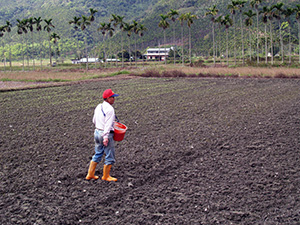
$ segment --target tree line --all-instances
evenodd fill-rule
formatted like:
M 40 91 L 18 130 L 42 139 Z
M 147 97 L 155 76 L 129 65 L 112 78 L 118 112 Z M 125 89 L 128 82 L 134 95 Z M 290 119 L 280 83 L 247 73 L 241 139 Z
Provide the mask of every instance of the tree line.
M 241 40 L 242 59 L 243 65 L 245 62 L 245 54 L 244 37 L 245 25 L 248 31 L 249 55 L 251 61 L 253 53 L 252 48 L 252 43 L 256 41 L 256 52 L 257 64 L 261 63 L 259 55 L 260 50 L 260 46 L 264 40 L 265 63 L 268 63 L 269 53 L 271 57 L 271 63 L 274 64 L 274 45 L 276 44 L 280 45 L 279 55 L 281 59 L 284 64 L 284 56 L 283 29 L 288 28 L 287 37 L 288 35 L 288 49 L 289 63 L 291 63 L 291 54 L 292 32 L 291 34 L 292 17 L 295 13 L 295 17 L 298 24 L 298 32 L 299 64 L 300 62 L 300 5 L 296 5 L 296 8 L 289 7 L 285 7 L 284 3 L 280 2 L 269 6 L 261 6 L 266 0 L 253 0 L 249 1 L 241 0 L 232 0 L 230 4 L 228 4 L 227 8 L 231 13 L 224 15 L 218 15 L 219 9 L 218 11 L 216 4 L 209 8 L 205 14 L 205 16 L 210 16 L 211 20 L 213 43 L 213 54 L 214 64 L 216 58 L 217 50 L 215 38 L 215 25 L 224 26 L 226 31 L 226 45 L 227 43 L 226 51 L 227 65 L 228 63 L 228 29 L 232 28 L 234 33 L 233 35 L 234 57 L 235 65 L 237 60 L 236 55 L 237 43 L 236 39 L 237 35 L 235 30 L 239 27 Z M 279 39 L 274 39 L 274 33 L 278 28 L 279 32 Z M 260 31 L 260 20 L 264 25 L 264 31 Z M 256 29 L 251 28 L 255 22 L 255 16 L 256 18 Z M 240 24 L 238 25 L 237 20 L 239 16 Z M 277 20 L 277 25 L 274 25 L 274 20 Z M 246 7 L 251 7 L 251 9 L 246 9 Z
M 278 53 L 283 63 L 285 57 L 283 37 L 285 33 L 283 31 L 287 28 L 289 64 L 291 61 L 291 48 L 292 38 L 291 31 L 292 17 L 294 14 L 298 25 L 299 61 L 300 64 L 300 5 L 296 5 L 296 8 L 287 7 L 281 2 L 268 6 L 262 5 L 266 0 L 232 0 L 227 7 L 230 13 L 219 15 L 219 10 L 215 4 L 205 12 L 205 17 L 210 17 L 211 25 L 213 62 L 216 63 L 216 57 L 221 54 L 222 45 L 221 40 L 222 35 L 221 32 L 225 31 L 226 35 L 226 54 L 227 64 L 229 64 L 229 32 L 233 32 L 233 41 L 234 63 L 237 64 L 237 48 L 241 49 L 241 56 L 243 64 L 245 63 L 245 51 L 247 49 L 250 61 L 255 55 L 259 65 L 260 61 L 259 52 L 264 52 L 266 64 L 271 56 L 271 63 L 274 64 L 274 50 L 276 45 L 279 49 Z M 124 65 L 124 40 L 123 33 L 127 35 L 129 58 L 130 62 L 134 58 L 137 65 L 137 37 L 143 37 L 147 29 L 144 25 L 134 20 L 131 22 L 124 21 L 124 16 L 112 14 L 108 22 L 100 22 L 97 31 L 101 33 L 103 37 L 102 47 L 104 51 L 103 59 L 110 57 L 111 42 L 110 39 L 114 34 L 119 32 L 121 36 L 121 48 L 122 68 Z M 38 31 L 41 66 L 42 68 L 42 50 L 44 46 L 43 42 L 40 37 L 42 31 L 47 31 L 50 65 L 52 65 L 52 60 L 53 54 L 56 58 L 59 53 L 57 44 L 60 39 L 59 35 L 51 31 L 55 27 L 51 19 L 43 19 L 40 17 L 32 17 L 25 19 L 17 20 L 17 34 L 22 37 L 22 47 L 23 71 L 25 63 L 25 52 L 23 48 L 26 44 L 27 63 L 29 68 L 29 59 L 28 52 L 30 48 L 27 41 L 31 39 L 31 46 L 34 46 L 32 34 L 34 30 Z M 175 56 L 179 54 L 184 64 L 184 26 L 187 25 L 188 29 L 188 52 L 189 62 L 192 63 L 191 29 L 195 19 L 199 19 L 199 17 L 190 13 L 179 14 L 177 10 L 172 9 L 166 14 L 160 14 L 160 22 L 156 25 L 163 30 L 164 38 L 164 45 L 166 48 L 166 31 L 170 28 L 172 22 L 173 30 L 173 43 L 175 43 L 176 35 L 176 23 L 179 23 L 181 27 L 181 53 L 174 48 L 173 56 L 175 65 Z M 98 11 L 90 8 L 89 15 L 75 16 L 69 22 L 77 35 L 77 58 L 79 58 L 80 39 L 79 32 L 84 36 L 85 55 L 88 61 L 89 56 L 87 39 L 89 26 L 95 21 L 95 14 Z M 6 35 L 11 36 L 12 24 L 6 20 L 6 24 L 0 27 L 0 37 Z M 135 49 L 133 58 L 131 51 L 131 39 L 132 33 L 134 36 L 134 43 Z M 11 49 L 9 44 L 9 61 L 11 69 Z M 264 26 L 264 30 L 260 30 L 260 21 Z M 277 30 L 279 34 L 277 39 L 274 34 Z M 55 51 L 52 50 L 52 44 L 55 44 Z M 216 27 L 220 29 L 217 37 Z M 241 43 L 236 42 L 239 35 Z M 245 37 L 245 31 L 248 32 L 248 38 Z M 30 38 L 25 34 L 32 33 Z M 264 49 L 260 49 L 262 46 L 264 40 Z M 86 63 L 86 69 L 88 69 L 88 63 Z M 216 40 L 219 35 L 219 42 Z M 31 57 L 34 63 L 34 56 Z M 100 49 L 99 44 L 96 48 Z M 253 47 L 256 42 L 256 48 Z M 244 46 L 248 43 L 248 47 Z M 100 56 L 100 52 L 96 55 Z

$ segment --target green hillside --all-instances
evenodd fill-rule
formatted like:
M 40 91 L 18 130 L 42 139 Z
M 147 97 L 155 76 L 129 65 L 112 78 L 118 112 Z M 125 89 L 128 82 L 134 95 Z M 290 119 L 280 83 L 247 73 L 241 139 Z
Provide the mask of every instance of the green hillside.
M 8 52 L 8 44 L 15 52 L 23 46 L 31 45 L 31 48 L 25 46 L 23 50 L 33 51 L 37 53 L 39 50 L 38 44 L 42 41 L 43 45 L 47 45 L 50 34 L 54 32 L 59 35 L 58 46 L 64 54 L 75 55 L 76 51 L 76 45 L 79 44 L 79 48 L 82 56 L 84 51 L 84 41 L 87 36 L 88 51 L 92 54 L 96 56 L 100 54 L 104 48 L 109 49 L 115 54 L 121 51 L 121 34 L 123 34 L 124 42 L 124 48 L 128 50 L 130 41 L 131 49 L 135 48 L 135 40 L 137 44 L 137 48 L 141 51 L 149 46 L 153 46 L 164 45 L 164 34 L 163 29 L 158 26 L 161 19 L 160 14 L 167 14 L 172 9 L 177 10 L 179 14 L 189 13 L 198 17 L 191 26 L 192 48 L 192 53 L 196 55 L 207 55 L 212 54 L 212 25 L 209 16 L 203 16 L 214 3 L 219 11 L 216 17 L 229 14 L 232 16 L 227 6 L 232 2 L 228 0 L 215 0 L 211 1 L 203 0 L 186 0 L 182 1 L 172 0 L 74 0 L 0 0 L 0 27 L 5 25 L 8 20 L 12 26 L 12 31 L 8 34 L 6 31 L 1 39 L 2 45 L 1 51 Z M 112 39 L 105 36 L 105 41 L 103 44 L 103 36 L 97 29 L 103 22 L 108 23 L 113 14 L 123 16 L 125 22 L 130 23 L 134 20 L 144 25 L 147 29 L 142 37 L 132 34 L 130 40 L 126 34 L 116 27 L 115 28 Z M 51 28 L 51 32 L 43 31 L 39 33 L 35 30 L 24 35 L 17 35 L 17 19 L 21 20 L 31 17 L 40 17 L 43 19 L 51 19 L 55 28 Z M 181 32 L 181 27 L 179 21 L 174 22 L 167 20 L 170 25 L 166 32 L 166 45 L 182 45 Z M 90 9 L 98 10 L 94 15 L 95 21 L 83 31 L 81 30 L 75 31 L 73 26 L 68 23 L 74 16 L 78 17 L 90 15 Z M 233 46 L 237 46 L 237 51 L 241 52 L 240 13 L 236 10 L 235 18 L 236 20 L 236 32 L 234 37 L 234 31 L 233 27 L 229 28 L 229 45 L 232 54 Z M 226 39 L 225 26 L 216 23 L 215 28 L 215 35 L 216 45 L 219 46 L 219 54 L 224 51 Z M 290 17 L 291 23 L 291 27 L 293 50 L 297 52 L 298 30 L 295 14 Z M 188 48 L 188 28 L 185 21 L 183 28 L 185 50 Z M 276 19 L 272 19 L 274 41 L 278 35 L 278 24 Z M 279 2 L 268 0 L 259 5 L 259 11 L 265 6 L 271 6 Z M 296 6 L 296 1 L 290 0 L 283 0 L 284 8 Z M 249 0 L 242 9 L 243 13 L 251 9 L 255 13 L 255 9 L 250 7 Z M 243 28 L 244 34 L 245 46 L 249 45 L 247 33 L 249 29 Z M 284 35 L 284 43 L 287 44 L 288 37 L 287 33 L 288 29 L 286 28 L 282 31 Z M 260 14 L 260 32 L 264 32 L 264 25 L 261 18 L 263 14 Z M 256 29 L 256 18 L 251 27 L 252 30 Z M 175 43 L 173 39 L 173 29 L 175 25 Z M 287 21 L 282 14 L 282 23 Z M 48 53 L 44 48 L 44 54 Z M 47 25 L 43 22 L 42 26 Z M 243 20 L 247 17 L 243 16 Z M 236 41 L 233 41 L 235 36 Z

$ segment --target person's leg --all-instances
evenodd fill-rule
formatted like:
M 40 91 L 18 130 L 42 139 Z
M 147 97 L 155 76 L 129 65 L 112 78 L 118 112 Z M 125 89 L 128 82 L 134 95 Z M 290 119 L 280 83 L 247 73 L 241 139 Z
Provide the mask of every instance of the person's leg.
M 88 169 L 88 174 L 86 177 L 87 180 L 93 179 L 97 179 L 100 177 L 93 175 L 95 174 L 95 170 L 97 165 L 101 160 L 102 157 L 104 153 L 104 147 L 102 143 L 103 141 L 103 139 L 101 135 L 102 133 L 101 131 L 95 130 L 94 134 L 95 144 L 95 153 L 90 163 L 89 170 Z
M 103 168 L 103 175 L 102 180 L 111 181 L 117 181 L 117 179 L 113 177 L 110 176 L 110 171 L 112 166 L 115 162 L 115 148 L 114 144 L 113 135 L 110 135 L 109 138 L 109 142 L 108 146 L 104 148 L 105 155 L 105 160 L 104 164 L 105 164 Z

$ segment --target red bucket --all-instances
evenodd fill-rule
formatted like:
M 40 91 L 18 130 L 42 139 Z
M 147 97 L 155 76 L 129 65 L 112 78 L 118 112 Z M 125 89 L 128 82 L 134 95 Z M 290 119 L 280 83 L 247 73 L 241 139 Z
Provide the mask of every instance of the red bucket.
M 116 141 L 122 141 L 124 138 L 127 128 L 128 127 L 123 124 L 118 122 L 114 122 L 114 135 L 113 139 Z

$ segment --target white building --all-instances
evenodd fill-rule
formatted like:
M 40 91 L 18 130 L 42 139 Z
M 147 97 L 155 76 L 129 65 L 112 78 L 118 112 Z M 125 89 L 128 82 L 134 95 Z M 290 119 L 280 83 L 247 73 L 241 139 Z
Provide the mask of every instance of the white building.
M 120 60 L 118 59 L 106 59 L 106 62 L 120 62 Z
M 88 63 L 102 62 L 102 60 L 98 61 L 100 60 L 97 58 L 88 58 L 89 59 L 87 60 L 87 58 L 81 58 L 82 59 L 77 60 L 79 59 L 72 59 L 72 64 L 74 64 L 87 63 L 87 61 L 89 62 Z
M 156 60 L 158 59 L 160 61 L 165 61 L 165 57 L 168 57 L 169 52 L 172 48 L 173 51 L 173 47 L 169 48 L 149 48 L 147 49 L 147 53 L 144 55 L 146 56 L 148 60 Z

